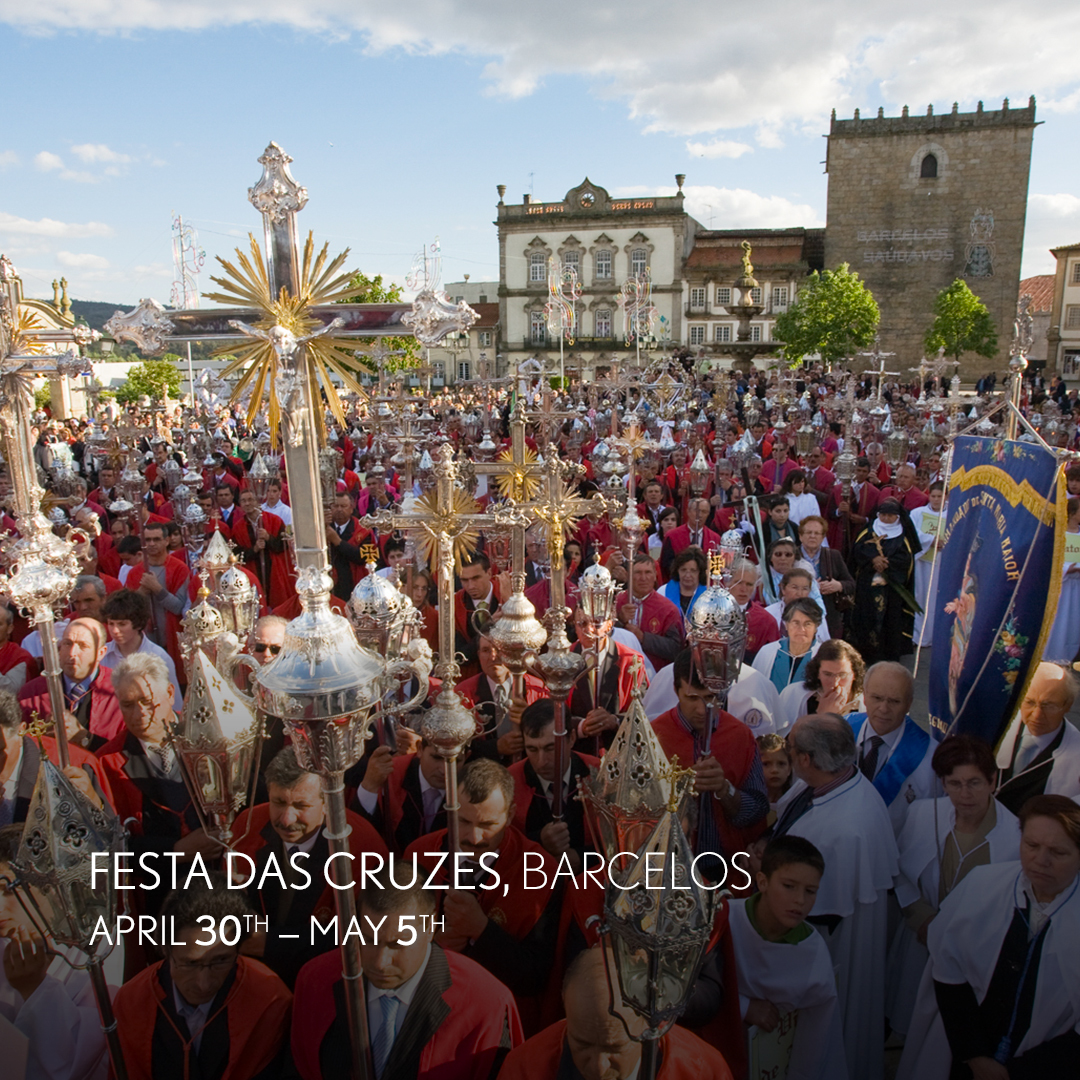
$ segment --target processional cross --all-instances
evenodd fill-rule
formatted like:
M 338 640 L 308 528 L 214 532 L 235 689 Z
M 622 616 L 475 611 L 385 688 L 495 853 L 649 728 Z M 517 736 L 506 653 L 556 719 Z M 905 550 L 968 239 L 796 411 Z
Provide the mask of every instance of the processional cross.
M 293 509 L 297 589 L 304 614 L 289 624 L 281 654 L 257 674 L 255 692 L 260 710 L 285 719 L 302 762 L 321 776 L 328 816 L 327 836 L 332 854 L 349 851 L 343 783 L 344 770 L 358 759 L 387 675 L 385 661 L 360 647 L 348 622 L 329 610 L 330 582 L 319 466 L 322 421 L 319 383 L 326 389 L 329 407 L 343 428 L 346 422 L 332 373 L 355 393 L 361 393 L 354 339 L 412 332 L 423 344 L 435 344 L 445 333 L 467 329 L 478 316 L 463 302 L 457 305 L 435 290 L 425 290 L 413 304 L 350 304 L 352 274 L 341 272 L 348 252 L 328 261 L 326 246 L 317 255 L 311 238 L 300 248 L 296 218 L 309 196 L 289 173 L 290 156 L 272 142 L 259 160 L 264 173 L 247 194 L 263 218 L 264 248 L 251 237 L 249 254 L 237 253 L 239 268 L 221 259 L 226 277 L 214 279 L 223 291 L 208 296 L 231 307 L 166 311 L 153 300 L 144 300 L 132 313 L 115 315 L 105 328 L 116 337 L 134 341 L 147 352 L 161 351 L 167 341 L 216 340 L 233 347 L 235 358 L 224 374 L 239 374 L 233 397 L 250 390 L 249 420 L 253 420 L 268 393 L 271 435 L 285 427 L 284 451 Z M 373 1075 L 358 942 L 348 934 L 341 946 L 354 1080 L 366 1080 Z M 335 900 L 340 923 L 348 927 L 356 917 L 355 899 L 335 861 Z

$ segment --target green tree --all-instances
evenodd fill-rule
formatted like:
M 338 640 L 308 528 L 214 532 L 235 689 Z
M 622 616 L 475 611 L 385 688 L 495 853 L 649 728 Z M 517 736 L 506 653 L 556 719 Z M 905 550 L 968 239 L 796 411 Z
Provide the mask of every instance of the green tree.
M 937 294 L 934 305 L 934 320 L 926 334 L 925 343 L 928 351 L 933 352 L 942 349 L 958 363 L 963 352 L 972 352 L 986 358 L 993 358 L 998 350 L 998 341 L 992 318 L 987 308 L 962 279 L 957 280 Z
M 341 303 L 355 304 L 401 303 L 403 292 L 401 285 L 385 284 L 382 274 L 370 278 L 362 273 L 356 273 L 349 284 L 356 292 Z M 386 368 L 392 372 L 417 366 L 421 360 L 420 347 L 414 337 L 389 336 L 382 339 L 383 347 L 388 351 L 399 354 L 386 359 Z M 376 361 L 359 356 L 359 361 L 373 374 L 378 374 L 378 365 Z M 370 350 L 375 347 L 372 341 L 366 346 Z M 363 343 L 357 343 L 363 348 Z
M 786 312 L 779 315 L 773 329 L 773 337 L 783 343 L 785 360 L 793 366 L 811 354 L 818 354 L 827 365 L 837 362 L 872 344 L 880 318 L 878 306 L 872 294 L 856 272 L 851 271 L 845 262 L 836 269 L 811 274 Z
M 116 400 L 123 404 L 135 403 L 141 396 L 147 396 L 156 401 L 163 401 L 166 391 L 169 397 L 175 400 L 179 395 L 181 380 L 179 366 L 180 358 L 174 354 L 165 354 L 161 359 L 146 360 L 130 369 L 126 381 L 116 392 Z
M 34 395 L 35 410 L 39 411 L 48 407 L 51 405 L 51 384 L 47 379 L 42 386 L 35 390 Z

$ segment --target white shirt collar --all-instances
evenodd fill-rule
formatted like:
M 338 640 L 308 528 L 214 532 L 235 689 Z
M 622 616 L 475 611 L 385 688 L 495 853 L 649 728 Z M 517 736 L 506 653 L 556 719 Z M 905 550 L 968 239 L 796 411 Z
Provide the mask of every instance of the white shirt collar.
M 905 725 L 904 721 L 888 734 L 882 735 L 875 730 L 868 718 L 863 727 L 859 744 L 861 749 L 875 735 L 883 739 L 884 747 L 891 753 L 904 733 Z
M 291 844 L 285 843 L 286 854 L 290 855 L 295 851 L 300 851 L 306 853 L 310 853 L 322 832 L 322 828 L 314 832 L 311 837 L 299 844 Z
M 1022 745 L 1034 745 L 1037 749 L 1037 753 L 1041 753 L 1045 749 L 1057 738 L 1061 731 L 1061 724 L 1051 732 L 1037 736 L 1033 736 L 1029 731 L 1026 725 L 1021 722 L 1020 729 L 1020 737 L 1022 740 Z M 1063 719 L 1062 723 L 1068 722 Z
M 553 787 L 553 782 L 545 779 L 537 774 L 537 777 L 541 785 L 544 795 L 550 798 Z M 568 765 L 563 777 L 564 788 L 569 786 L 571 780 L 572 766 Z

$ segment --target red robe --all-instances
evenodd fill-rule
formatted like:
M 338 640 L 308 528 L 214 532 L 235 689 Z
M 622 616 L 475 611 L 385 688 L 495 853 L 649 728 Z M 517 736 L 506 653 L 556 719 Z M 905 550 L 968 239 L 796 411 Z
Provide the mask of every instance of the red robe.
M 91 686 L 88 728 L 90 734 L 108 742 L 126 730 L 112 683 L 110 670 L 99 666 L 97 675 Z M 45 676 L 40 676 L 26 683 L 18 695 L 19 702 L 22 707 L 24 721 L 29 724 L 31 720 L 31 714 L 35 712 L 43 718 L 51 718 L 52 714 L 47 682 Z
M 636 621 L 642 632 L 665 636 L 673 625 L 679 629 L 680 641 L 684 636 L 684 621 L 681 609 L 655 589 L 641 604 L 640 618 Z M 665 658 L 644 650 L 656 671 L 672 662 L 672 657 Z M 630 602 L 628 593 L 624 591 L 617 596 L 615 609 L 617 613 L 621 611 L 622 607 Z
M 831 492 L 824 515 L 828 523 L 828 546 L 846 555 L 849 551 L 855 537 L 866 525 L 856 524 L 847 519 L 847 526 L 845 530 L 845 519 L 840 517 L 838 508 L 843 499 L 842 485 L 837 484 Z M 860 517 L 869 518 L 881 499 L 881 491 L 868 481 L 863 484 L 852 511 Z
M 20 664 L 26 664 L 26 677 L 23 684 L 37 677 L 38 668 L 37 659 L 13 641 L 8 641 L 0 650 L 0 674 L 8 674 L 12 669 Z
M 295 591 L 295 576 L 287 546 L 284 551 L 274 552 L 267 549 L 260 553 L 254 553 L 255 541 L 250 524 L 245 516 L 234 520 L 233 538 L 238 547 L 250 550 L 254 555 L 254 561 L 250 560 L 244 565 L 258 577 L 257 567 L 260 554 L 269 556 L 269 589 L 266 602 L 273 607 L 285 602 Z M 268 511 L 261 516 L 261 527 L 273 538 L 280 537 L 285 525 L 280 518 Z
M 881 489 L 881 499 L 893 498 L 900 502 L 901 506 L 910 513 L 913 509 L 929 505 L 929 496 L 918 488 L 913 486 L 904 492 L 894 485 Z
M 656 1073 L 656 1080 L 732 1080 L 732 1073 L 722 1055 L 702 1040 L 685 1029 L 675 1026 L 661 1040 L 661 1060 Z M 529 1039 L 510 1053 L 498 1075 L 498 1080 L 556 1080 L 565 1045 L 566 1020 L 560 1020 Z
M 276 1060 L 287 1032 L 292 996 L 282 981 L 260 962 L 241 955 L 237 962 L 236 976 L 222 1004 L 212 1012 L 204 1029 L 203 1044 L 211 1035 L 215 1018 L 226 1012 L 228 1057 L 221 1080 L 250 1080 Z M 192 1077 L 193 1046 L 181 1037 L 166 1002 L 166 992 L 160 977 L 163 961 L 140 972 L 120 988 L 113 1001 L 123 1056 L 130 1080 L 168 1080 Z
M 523 1037 L 518 1010 L 508 989 L 477 963 L 435 946 L 382 1074 L 382 1080 L 489 1080 L 509 1048 L 521 1044 Z M 348 1075 L 346 1022 L 338 1011 L 342 978 L 341 953 L 337 949 L 307 962 L 297 979 L 291 1043 L 293 1060 L 302 1080 L 338 1080 Z
M 722 767 L 728 780 L 737 788 L 742 788 L 749 776 L 758 753 L 756 741 L 750 728 L 729 713 L 720 710 L 710 745 L 710 753 Z M 680 721 L 676 709 L 670 709 L 653 721 L 653 729 L 669 760 L 677 755 L 682 767 L 690 767 L 695 761 L 693 736 Z M 734 852 L 746 850 L 747 846 L 764 829 L 764 820 L 746 829 L 736 828 L 730 824 L 718 800 L 711 799 L 713 814 L 723 851 L 729 859 Z
M 178 636 L 182 626 L 180 617 L 171 612 L 166 612 L 166 640 L 164 646 L 175 664 L 176 670 L 181 680 L 185 679 L 185 668 L 179 647 Z M 167 556 L 165 563 L 165 588 L 172 594 L 180 593 L 190 577 L 188 568 L 182 561 L 174 556 Z M 146 570 L 146 563 L 140 563 L 133 566 L 125 584 L 129 590 L 136 591 Z M 151 618 L 155 617 L 152 611 Z
M 771 642 L 780 640 L 781 634 L 775 620 L 758 601 L 751 601 L 746 611 L 748 635 L 746 649 L 747 661 L 751 660 L 756 653 L 762 646 Z

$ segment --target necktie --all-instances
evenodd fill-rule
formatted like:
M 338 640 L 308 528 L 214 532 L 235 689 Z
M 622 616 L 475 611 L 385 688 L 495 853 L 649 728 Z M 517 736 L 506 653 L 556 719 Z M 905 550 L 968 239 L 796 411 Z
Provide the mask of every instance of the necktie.
M 475 610 L 481 612 L 487 612 L 489 609 L 489 605 L 487 601 L 479 601 L 475 603 Z
M 500 684 L 495 687 L 494 698 L 494 702 L 496 707 L 497 717 L 500 722 L 506 717 L 509 710 L 510 702 L 510 696 L 509 691 L 505 684 Z
M 1020 747 L 1013 770 L 1014 774 L 1019 773 L 1026 769 L 1038 754 L 1038 747 L 1035 739 L 1025 726 L 1022 734 Z
M 864 776 L 872 782 L 876 774 L 880 748 L 885 743 L 882 737 L 875 735 L 870 740 L 870 748 L 868 752 L 864 746 L 864 752 L 860 767 Z
M 152 764 L 164 778 L 169 778 L 172 772 L 174 757 L 171 747 L 167 744 L 148 745 L 148 753 Z
M 700 547 L 702 540 L 700 531 L 695 530 L 692 536 L 692 545 Z
M 395 994 L 384 994 L 378 998 L 383 1020 L 374 1034 L 373 1043 L 373 1055 L 376 1077 L 381 1077 L 391 1052 L 396 1035 L 396 1019 L 401 1000 Z
M 434 821 L 442 805 L 443 799 L 443 793 L 436 788 L 431 787 L 424 791 L 422 796 L 425 833 L 432 831 Z

